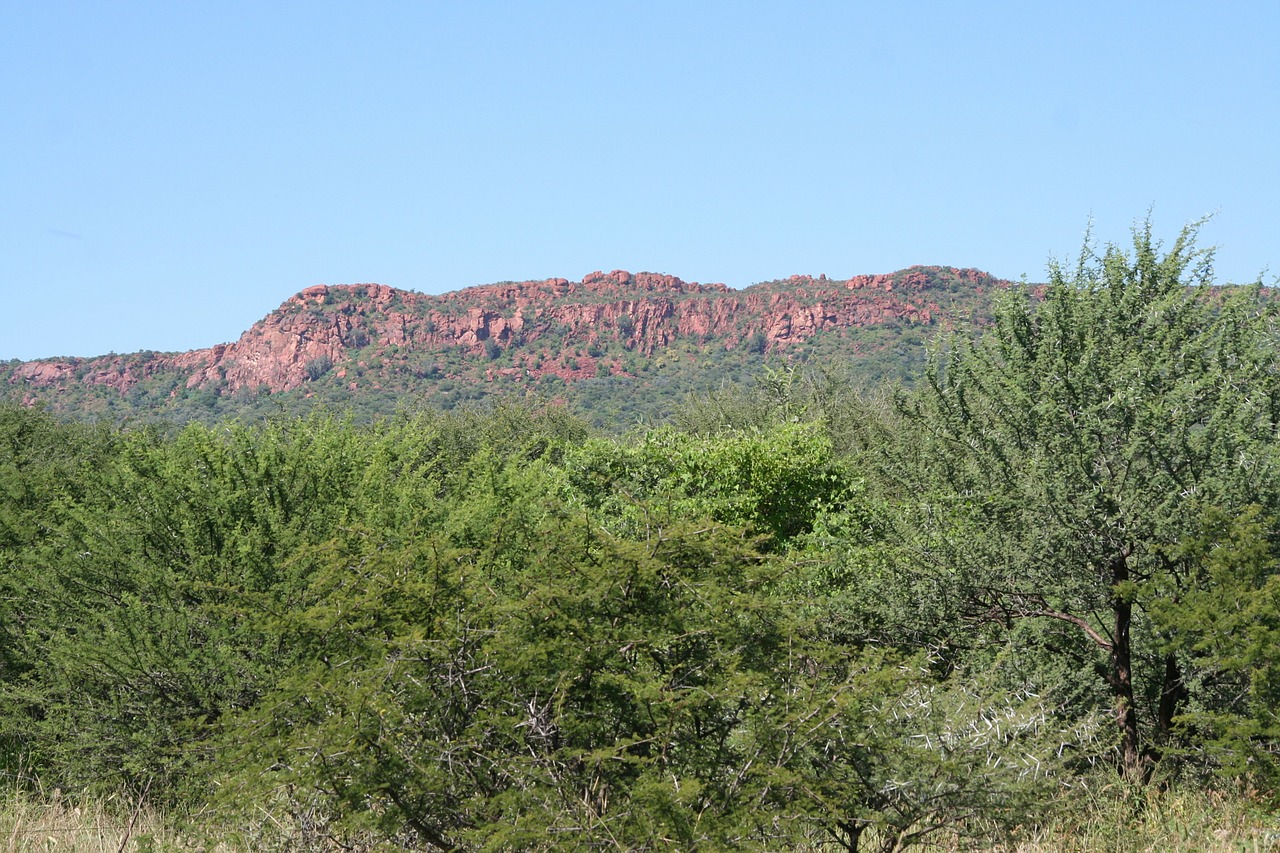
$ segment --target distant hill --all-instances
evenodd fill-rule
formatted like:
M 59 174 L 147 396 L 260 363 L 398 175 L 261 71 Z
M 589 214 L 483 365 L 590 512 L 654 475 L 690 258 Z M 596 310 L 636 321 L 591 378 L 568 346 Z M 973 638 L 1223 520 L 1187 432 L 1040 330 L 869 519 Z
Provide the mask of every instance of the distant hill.
M 685 395 L 748 380 L 770 361 L 842 364 L 871 381 L 910 375 L 923 359 L 923 344 L 940 328 L 987 319 L 992 294 L 1015 285 L 978 270 L 922 265 L 890 274 L 859 276 L 845 280 L 796 276 L 736 290 L 655 273 L 595 272 L 578 281 L 555 279 L 485 285 L 434 296 L 372 284 L 313 286 L 293 296 L 229 344 L 181 353 L 143 352 L 87 358 L 60 358 L 0 364 L 0 391 L 28 405 L 38 403 L 72 418 L 204 420 L 330 405 L 367 417 L 406 406 L 447 408 L 494 396 L 561 400 L 604 423 L 659 417 Z

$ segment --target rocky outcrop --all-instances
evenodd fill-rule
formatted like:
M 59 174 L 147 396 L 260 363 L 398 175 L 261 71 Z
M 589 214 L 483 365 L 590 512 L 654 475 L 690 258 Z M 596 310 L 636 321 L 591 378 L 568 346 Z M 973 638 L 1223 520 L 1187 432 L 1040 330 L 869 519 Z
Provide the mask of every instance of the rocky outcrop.
M 896 273 L 837 280 L 799 276 L 735 291 L 723 285 L 690 283 L 665 274 L 596 271 L 575 282 L 561 278 L 485 285 L 435 297 L 374 284 L 318 285 L 302 290 L 231 343 L 178 354 L 144 353 L 88 359 L 51 359 L 20 364 L 9 372 L 8 383 L 34 391 L 82 383 L 127 392 L 139 383 L 161 376 L 177 377 L 172 390 L 214 388 L 222 392 L 263 388 L 275 393 L 295 389 L 334 370 L 345 380 L 352 371 L 363 372 L 373 355 L 410 352 L 456 352 L 482 363 L 509 349 L 520 351 L 514 366 L 482 369 L 488 381 L 558 376 L 568 381 L 623 371 L 616 359 L 600 361 L 602 343 L 618 344 L 637 355 L 650 356 L 680 340 L 729 349 L 745 345 L 778 350 L 828 330 L 901 324 L 934 325 L 957 293 L 970 296 L 1009 285 L 983 272 L 940 267 L 916 267 Z

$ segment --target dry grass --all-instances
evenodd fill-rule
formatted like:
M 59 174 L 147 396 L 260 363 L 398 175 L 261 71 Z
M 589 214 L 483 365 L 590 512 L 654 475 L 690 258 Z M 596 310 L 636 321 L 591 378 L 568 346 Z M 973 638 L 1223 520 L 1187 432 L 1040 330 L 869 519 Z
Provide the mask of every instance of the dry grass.
M 99 802 L 73 803 L 65 801 L 56 791 L 53 796 L 41 798 L 18 791 L 11 791 L 0 808 L 0 834 L 4 851 L 50 851 L 82 853 L 123 853 L 127 851 L 154 851 L 190 849 L 165 823 L 162 817 L 145 805 L 109 800 Z
M 173 851 L 199 851 L 203 853 L 307 853 L 342 850 L 348 853 L 366 853 L 378 845 L 371 842 L 338 845 L 320 823 L 313 824 L 279 819 L 260 806 L 242 814 L 233 827 L 227 827 L 206 814 L 177 816 L 165 814 L 137 800 L 121 797 L 98 799 L 72 799 L 55 790 L 51 795 L 17 787 L 0 796 L 0 853 L 43 851 L 51 853 L 169 853 Z
M 1126 795 L 1113 790 L 1083 791 L 1057 818 L 1024 834 L 1016 844 L 1001 849 L 1023 853 L 1093 853 L 1097 851 L 1128 853 L 1157 850 L 1167 853 L 1208 853 L 1280 851 L 1280 814 L 1266 808 L 1248 792 L 1234 793 L 1194 790 L 1162 792 L 1154 788 Z
M 1198 791 L 1160 792 L 1153 789 L 1127 796 L 1111 789 L 1081 792 L 1058 816 L 1003 845 L 936 836 L 924 849 L 949 851 L 990 850 L 1006 853 L 1122 853 L 1157 850 L 1169 853 L 1262 853 L 1280 850 L 1280 813 L 1268 810 L 1247 793 L 1231 794 Z M 4 851 L 49 851 L 53 853 L 160 853 L 164 851 L 204 851 L 208 853 L 237 853 L 262 850 L 289 851 L 335 849 L 331 841 L 310 833 L 290 832 L 268 817 L 258 826 L 241 828 L 238 843 L 193 838 L 176 830 L 174 823 L 147 806 L 115 798 L 98 801 L 72 803 L 56 793 L 46 797 L 13 789 L 0 805 L 0 835 Z

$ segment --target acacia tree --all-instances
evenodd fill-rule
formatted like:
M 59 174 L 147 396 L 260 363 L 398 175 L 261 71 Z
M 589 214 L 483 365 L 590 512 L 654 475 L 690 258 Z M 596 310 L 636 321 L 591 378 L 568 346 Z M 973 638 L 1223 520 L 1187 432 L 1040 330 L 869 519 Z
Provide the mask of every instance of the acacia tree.
M 1147 221 L 1134 229 L 1131 252 L 1111 243 L 1100 251 L 1088 240 L 1073 270 L 1053 263 L 1042 300 L 1025 291 L 1012 291 L 998 305 L 994 327 L 980 337 L 952 336 L 932 353 L 926 383 L 918 394 L 900 399 L 900 411 L 920 440 L 895 454 L 889 469 L 899 491 L 899 541 L 911 564 L 942 578 L 968 617 L 1007 624 L 1029 618 L 1053 620 L 1076 637 L 1075 652 L 1091 658 L 1111 698 L 1125 774 L 1142 779 L 1158 759 L 1193 688 L 1186 655 L 1151 623 L 1149 613 L 1207 584 L 1200 550 L 1181 546 L 1202 527 L 1206 512 L 1237 513 L 1254 504 L 1274 513 L 1278 482 L 1274 445 L 1280 420 L 1280 369 L 1270 304 L 1256 288 L 1213 288 L 1212 251 L 1195 247 L 1199 223 L 1186 226 L 1166 253 Z

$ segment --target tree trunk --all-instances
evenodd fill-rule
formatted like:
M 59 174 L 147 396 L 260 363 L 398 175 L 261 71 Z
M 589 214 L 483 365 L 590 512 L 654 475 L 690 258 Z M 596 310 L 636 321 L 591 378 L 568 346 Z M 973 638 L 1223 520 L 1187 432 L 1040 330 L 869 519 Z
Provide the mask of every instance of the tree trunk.
M 1183 701 L 1187 698 L 1188 692 L 1183 680 L 1181 668 L 1175 655 L 1171 653 L 1165 655 L 1165 668 L 1156 720 L 1158 740 L 1161 745 L 1167 742 L 1171 736 L 1175 718 Z M 1146 759 L 1149 766 L 1153 766 L 1161 757 L 1159 746 L 1151 746 L 1146 751 Z
M 1183 680 L 1180 666 L 1175 655 L 1171 653 L 1165 656 L 1165 670 L 1158 712 L 1158 728 L 1161 735 L 1166 736 L 1171 733 L 1174 721 L 1182 702 L 1187 696 L 1187 690 Z
M 860 820 L 839 820 L 835 823 L 840 832 L 833 832 L 838 845 L 848 853 L 859 853 L 861 835 L 869 824 Z
M 1132 780 L 1141 780 L 1143 771 L 1143 764 L 1136 706 L 1134 700 L 1132 673 L 1132 645 L 1131 640 L 1132 604 L 1127 598 L 1113 597 L 1114 626 L 1110 657 L 1111 669 L 1110 679 L 1113 690 L 1115 716 L 1121 732 L 1121 747 L 1122 770 L 1125 776 Z M 1129 579 L 1127 559 L 1121 555 L 1112 564 L 1112 586 L 1121 584 Z

